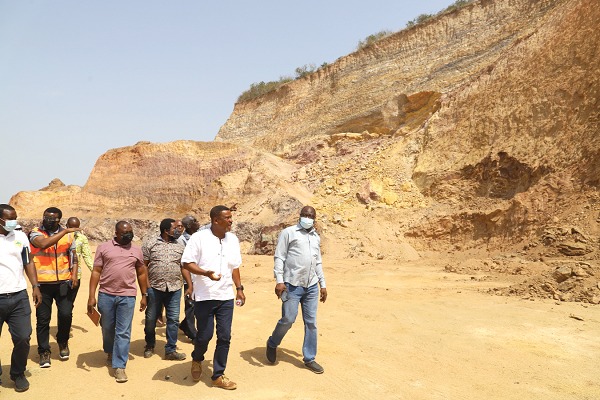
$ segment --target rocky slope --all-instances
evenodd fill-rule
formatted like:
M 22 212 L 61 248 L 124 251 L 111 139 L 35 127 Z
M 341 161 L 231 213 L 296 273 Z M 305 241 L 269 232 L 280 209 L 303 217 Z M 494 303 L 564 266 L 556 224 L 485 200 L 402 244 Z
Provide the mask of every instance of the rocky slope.
M 31 224 L 51 203 L 81 217 L 97 240 L 109 237 L 116 219 L 134 219 L 143 237 L 156 228 L 156 221 L 167 216 L 192 214 L 205 215 L 214 203 L 239 204 L 236 229 L 249 252 L 270 253 L 278 230 L 295 219 L 300 204 L 314 203 L 327 250 L 345 257 L 412 259 L 426 252 L 511 251 L 526 262 L 542 262 L 549 280 L 565 257 L 590 267 L 573 269 L 568 279 L 586 281 L 586 299 L 600 300 L 597 282 L 599 189 L 600 65 L 598 58 L 600 8 L 595 0 L 481 0 L 395 34 L 260 98 L 236 104 L 232 114 L 213 142 L 142 143 L 105 153 L 99 160 L 83 188 L 56 184 L 37 192 L 19 192 L 10 201 Z M 533 285 L 552 297 L 563 299 L 555 285 Z M 449 270 L 469 272 L 468 263 L 466 269 L 449 266 Z M 495 270 L 478 266 L 474 270 Z

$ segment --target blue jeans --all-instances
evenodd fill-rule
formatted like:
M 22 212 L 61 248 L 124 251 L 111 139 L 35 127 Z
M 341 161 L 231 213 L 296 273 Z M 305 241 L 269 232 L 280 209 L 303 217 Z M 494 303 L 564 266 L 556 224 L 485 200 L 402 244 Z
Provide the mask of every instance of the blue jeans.
M 278 322 L 272 334 L 267 341 L 268 347 L 278 347 L 281 343 L 284 337 L 295 321 L 298 313 L 298 305 L 301 304 L 304 325 L 303 360 L 306 363 L 314 360 L 317 352 L 317 329 L 316 320 L 317 308 L 320 295 L 318 284 L 306 288 L 285 283 L 287 291 L 282 294 L 282 317 Z
M 116 296 L 100 292 L 99 291 L 97 307 L 101 315 L 101 323 L 103 339 L 103 349 L 105 353 L 112 354 L 112 368 L 125 368 L 127 363 L 130 345 L 132 323 L 136 300 L 136 296 Z
M 194 350 L 192 354 L 193 361 L 203 361 L 209 343 L 212 338 L 214 332 L 215 320 L 216 324 L 217 341 L 213 359 L 213 374 L 211 379 L 214 380 L 223 375 L 226 367 L 231 337 L 231 329 L 233 316 L 234 300 L 212 300 L 198 301 L 194 303 L 194 308 L 197 325 L 197 333 L 194 343 Z
M 9 294 L 0 294 L 0 335 L 5 321 L 8 325 L 8 329 L 11 335 L 13 345 L 13 349 L 11 359 L 10 373 L 11 379 L 24 374 L 30 347 L 30 338 L 32 333 L 31 316 L 31 309 L 27 289 Z M 0 367 L 0 375 L 3 373 Z
M 178 332 L 180 309 L 180 302 L 182 291 L 181 289 L 173 292 L 165 292 L 152 288 L 148 288 L 148 305 L 146 309 L 145 320 L 145 326 L 144 330 L 145 334 L 146 347 L 154 348 L 156 341 L 156 321 L 157 317 L 160 313 L 162 307 L 164 304 L 166 317 L 166 332 L 167 342 L 165 346 L 165 354 L 176 351 L 176 345 Z

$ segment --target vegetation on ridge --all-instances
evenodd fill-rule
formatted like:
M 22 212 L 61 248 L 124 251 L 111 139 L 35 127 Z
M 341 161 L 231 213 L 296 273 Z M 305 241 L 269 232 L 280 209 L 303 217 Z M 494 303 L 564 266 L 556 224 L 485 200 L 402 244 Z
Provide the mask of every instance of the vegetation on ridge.
M 276 81 L 252 83 L 249 89 L 245 91 L 238 97 L 237 102 L 242 102 L 249 101 L 276 90 L 285 84 L 295 79 L 299 79 L 311 74 L 317 70 L 325 67 L 329 64 L 325 62 L 318 68 L 313 64 L 306 64 L 295 69 L 295 78 L 287 76 L 282 76 Z M 417 25 L 421 24 L 434 17 L 460 8 L 476 0 L 456 0 L 455 2 L 443 10 L 434 15 L 430 14 L 422 14 L 407 23 L 405 28 L 411 28 Z M 368 47 L 382 39 L 392 35 L 394 32 L 387 30 L 383 30 L 377 33 L 369 35 L 365 39 L 358 42 L 357 49 L 358 50 Z

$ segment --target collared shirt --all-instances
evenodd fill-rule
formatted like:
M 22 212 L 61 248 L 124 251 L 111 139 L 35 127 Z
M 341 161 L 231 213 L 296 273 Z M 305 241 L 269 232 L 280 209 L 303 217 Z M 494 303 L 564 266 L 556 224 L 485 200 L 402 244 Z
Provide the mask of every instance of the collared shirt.
M 15 293 L 27 288 L 27 283 L 25 279 L 24 266 L 23 260 L 28 258 L 30 247 L 27 237 L 22 231 L 13 231 L 6 234 L 7 235 L 0 234 L 0 294 Z
M 184 263 L 195 262 L 201 269 L 213 271 L 217 274 L 223 275 L 219 281 L 213 281 L 207 277 L 198 275 L 191 273 L 193 283 L 194 297 L 195 301 L 214 300 L 227 300 L 234 299 L 232 274 L 233 270 L 239 267 L 242 263 L 240 246 L 238 238 L 232 232 L 227 232 L 222 240 L 215 236 L 210 229 L 203 229 L 193 234 L 188 242 L 180 262 Z
M 181 236 L 177 239 L 177 241 L 185 246 L 186 246 L 191 236 L 190 234 L 185 231 L 184 231 Z
M 84 262 L 87 267 L 91 272 L 93 269 L 93 261 L 89 244 L 88 238 L 81 232 L 75 232 L 75 248 L 78 259 L 79 268 L 78 269 L 78 279 L 81 279 L 82 273 L 82 266 Z
M 94 260 L 94 266 L 101 266 L 102 270 L 99 282 L 99 291 L 108 294 L 118 296 L 136 296 L 137 292 L 136 280 L 137 276 L 136 267 L 144 267 L 143 257 L 141 248 L 132 244 L 124 245 L 119 245 L 114 239 L 103 243 L 98 246 Z
M 298 224 L 284 229 L 279 236 L 274 257 L 274 274 L 277 283 L 282 283 L 286 282 L 294 286 L 309 287 L 319 282 L 321 288 L 325 288 L 326 285 L 322 267 L 322 261 L 320 249 L 320 237 L 314 228 L 308 231 Z
M 183 279 L 181 271 L 181 259 L 185 246 L 177 241 L 173 241 L 165 242 L 162 237 L 156 237 L 146 242 L 142 247 L 142 251 L 144 259 L 148 266 L 148 277 L 151 288 L 166 292 L 171 292 L 179 290 L 183 285 Z

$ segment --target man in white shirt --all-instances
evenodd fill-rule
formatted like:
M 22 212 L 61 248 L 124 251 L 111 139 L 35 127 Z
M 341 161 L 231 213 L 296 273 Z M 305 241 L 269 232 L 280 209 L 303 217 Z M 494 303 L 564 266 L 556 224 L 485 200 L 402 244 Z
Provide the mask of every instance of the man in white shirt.
M 34 264 L 29 256 L 30 252 L 29 242 L 26 235 L 22 231 L 14 230 L 17 226 L 17 214 L 15 209 L 7 204 L 0 204 L 0 335 L 3 324 L 7 322 L 14 345 L 11 358 L 10 377 L 15 383 L 15 391 L 24 393 L 29 387 L 29 383 L 24 374 L 30 347 L 30 339 L 32 331 L 31 318 L 31 310 L 27 290 L 27 286 L 24 271 L 33 286 L 32 297 L 36 308 L 41 304 L 42 296 L 40 291 Z M 2 371 L 0 367 L 0 376 Z
M 234 303 L 233 286 L 236 290 L 236 300 L 240 306 L 246 302 L 239 270 L 242 261 L 239 241 L 235 235 L 230 232 L 232 224 L 232 214 L 228 207 L 220 205 L 212 208 L 210 212 L 211 227 L 194 233 L 187 244 L 181 260 L 183 267 L 191 273 L 192 277 L 194 308 L 198 331 L 194 341 L 191 372 L 194 382 L 200 381 L 202 370 L 201 364 L 214 331 L 216 321 L 217 342 L 213 359 L 212 386 L 230 390 L 236 389 L 237 385 L 224 376 L 230 344 Z

